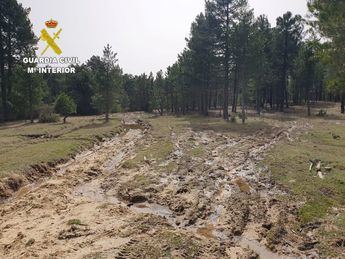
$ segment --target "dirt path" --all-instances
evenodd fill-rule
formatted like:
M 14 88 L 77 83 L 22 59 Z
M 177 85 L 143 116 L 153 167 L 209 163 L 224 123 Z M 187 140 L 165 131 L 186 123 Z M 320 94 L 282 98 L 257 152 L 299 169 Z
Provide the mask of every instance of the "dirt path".
M 174 146 L 173 151 L 163 161 L 147 158 L 133 168 L 123 166 L 125 162 L 135 157 L 140 148 L 149 146 L 158 141 L 142 121 L 134 122 L 134 118 L 127 117 L 122 120 L 129 130 L 78 156 L 73 160 L 62 166 L 54 177 L 39 184 L 24 188 L 12 199 L 0 206 L 0 258 L 160 258 L 164 257 L 191 258 L 253 258 L 257 255 L 266 258 L 289 258 L 305 255 L 297 247 L 306 240 L 298 239 L 292 232 L 287 239 L 283 233 L 289 231 L 285 226 L 294 221 L 296 207 L 292 204 L 283 204 L 274 197 L 285 193 L 272 182 L 267 171 L 259 162 L 266 150 L 282 139 L 292 139 L 295 131 L 303 127 L 295 122 L 286 123 L 283 127 L 276 127 L 269 131 L 261 130 L 251 135 L 233 138 L 225 134 L 211 131 L 195 131 L 189 128 L 181 133 L 176 132 L 172 129 L 168 137 Z M 270 247 L 278 253 L 271 252 L 266 246 Z M 309 250 L 309 256 L 316 252 Z

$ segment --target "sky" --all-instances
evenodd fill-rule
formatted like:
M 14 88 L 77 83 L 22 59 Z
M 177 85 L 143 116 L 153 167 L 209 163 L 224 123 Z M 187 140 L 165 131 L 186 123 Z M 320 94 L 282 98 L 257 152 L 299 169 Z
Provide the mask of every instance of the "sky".
M 175 62 L 178 54 L 183 50 L 186 45 L 185 39 L 189 34 L 191 24 L 197 15 L 204 10 L 204 0 L 58 0 L 54 1 L 28 0 L 18 0 L 25 7 L 31 7 L 30 19 L 35 33 L 39 38 L 41 29 L 45 28 L 45 22 L 51 18 L 59 22 L 57 28 L 47 30 L 52 36 L 59 28 L 63 29 L 56 42 L 62 51 L 61 57 L 78 57 L 83 63 L 93 55 L 101 55 L 105 45 L 109 43 L 118 54 L 119 64 L 123 69 L 125 73 L 137 74 L 153 72 L 155 73 L 161 69 L 164 70 Z M 255 15 L 266 14 L 273 25 L 276 19 L 288 10 L 295 14 L 300 14 L 304 16 L 307 12 L 306 0 L 249 0 L 249 4 L 254 9 Z M 55 56 L 54 52 L 49 49 L 45 56 Z M 39 42 L 39 52 L 44 48 L 45 42 Z

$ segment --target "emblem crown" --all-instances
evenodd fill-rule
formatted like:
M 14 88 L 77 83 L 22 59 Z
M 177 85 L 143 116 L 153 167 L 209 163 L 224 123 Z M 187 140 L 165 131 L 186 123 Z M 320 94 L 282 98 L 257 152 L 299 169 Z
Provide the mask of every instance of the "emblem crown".
M 56 28 L 58 24 L 58 22 L 54 20 L 50 19 L 50 20 L 45 22 L 45 25 L 49 28 Z

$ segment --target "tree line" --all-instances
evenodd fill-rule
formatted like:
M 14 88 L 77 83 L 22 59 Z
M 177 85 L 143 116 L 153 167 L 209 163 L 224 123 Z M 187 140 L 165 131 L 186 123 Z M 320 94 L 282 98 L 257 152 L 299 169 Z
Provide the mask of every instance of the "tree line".
M 186 41 L 186 47 L 178 56 L 177 61 L 164 72 L 137 75 L 125 74 L 118 63 L 117 55 L 110 45 L 105 46 L 102 56 L 92 56 L 86 63 L 75 66 L 76 74 L 28 74 L 22 61 L 23 57 L 34 56 L 38 39 L 34 35 L 28 15 L 30 10 L 25 8 L 15 0 L 5 0 L 0 2 L 0 82 L 1 86 L 0 117 L 1 121 L 20 119 L 28 119 L 32 121 L 42 113 L 58 113 L 64 116 L 64 121 L 70 114 L 89 115 L 104 113 L 107 122 L 111 112 L 128 111 L 139 111 L 182 114 L 193 112 L 208 115 L 210 110 L 218 110 L 220 115 L 226 120 L 236 113 L 245 121 L 247 108 L 254 108 L 259 114 L 264 110 L 283 111 L 291 105 L 306 105 L 306 111 L 310 116 L 310 106 L 316 101 L 341 101 L 341 113 L 345 112 L 344 26 L 345 8 L 343 1 L 309 0 L 308 5 L 311 18 L 307 20 L 288 12 L 277 18 L 276 23 L 273 27 L 265 14 L 255 18 L 253 10 L 249 6 L 247 0 L 205 0 L 205 11 L 199 14 L 191 26 L 190 34 Z

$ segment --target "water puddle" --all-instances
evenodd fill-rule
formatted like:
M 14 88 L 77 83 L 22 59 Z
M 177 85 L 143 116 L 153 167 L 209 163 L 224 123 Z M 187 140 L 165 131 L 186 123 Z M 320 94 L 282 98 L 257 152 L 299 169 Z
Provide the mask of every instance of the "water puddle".
M 242 237 L 238 242 L 239 245 L 244 248 L 248 248 L 258 254 L 260 258 L 271 259 L 293 259 L 293 257 L 283 256 L 278 255 L 272 252 L 268 249 L 262 244 L 256 240 L 248 239 L 244 237 Z
M 115 204 L 122 206 L 127 207 L 132 211 L 136 213 L 143 213 L 150 214 L 163 217 L 172 225 L 176 227 L 176 219 L 173 214 L 173 213 L 168 207 L 162 206 L 158 204 L 146 202 L 140 203 L 136 203 L 130 206 L 124 202 L 120 201 L 116 196 L 108 195 L 101 187 L 101 183 L 97 180 L 81 185 L 77 186 L 73 193 L 76 196 L 85 197 L 95 202 L 103 202 Z
M 130 207 L 131 210 L 138 213 L 144 213 L 151 214 L 165 218 L 171 225 L 176 226 L 176 219 L 174 216 L 172 211 L 168 208 L 164 206 L 162 206 L 158 204 L 145 202 L 146 203 L 137 203 Z
M 224 206 L 223 205 L 220 205 L 216 206 L 215 212 L 210 215 L 209 218 L 210 222 L 214 225 L 218 224 L 219 219 L 224 209 Z
M 106 193 L 101 187 L 99 181 L 95 180 L 94 181 L 81 185 L 77 186 L 73 193 L 76 197 L 77 196 L 85 197 L 95 202 L 106 202 L 114 204 L 121 204 L 121 200 L 120 202 L 116 197 L 108 195 Z
M 120 152 L 109 161 L 106 163 L 105 167 L 108 172 L 112 172 L 121 162 L 124 158 L 126 154 L 127 153 L 123 151 L 121 152 Z

